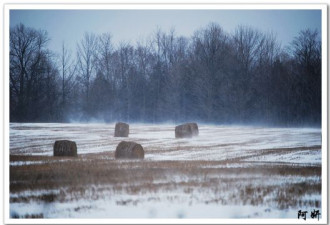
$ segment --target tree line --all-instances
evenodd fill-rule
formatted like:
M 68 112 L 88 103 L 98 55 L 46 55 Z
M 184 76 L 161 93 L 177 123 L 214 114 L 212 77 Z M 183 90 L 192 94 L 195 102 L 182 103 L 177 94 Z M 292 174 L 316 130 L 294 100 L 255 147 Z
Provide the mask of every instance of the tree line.
M 212 23 L 202 29 L 198 29 L 190 38 L 176 35 L 175 30 L 167 32 L 158 29 L 145 41 L 132 44 L 123 42 L 115 47 L 110 33 L 98 35 L 88 32 L 84 34 L 73 53 L 64 43 L 58 52 L 49 51 L 47 45 L 50 40 L 46 31 L 34 29 L 21 24 L 10 28 L 10 122 L 60 122 L 102 120 L 106 122 L 124 121 L 129 122 L 146 122 L 151 123 L 192 121 L 221 124 L 242 123 L 265 123 L 271 125 L 289 126 L 294 125 L 320 125 L 321 119 L 321 42 L 318 32 L 308 29 L 300 31 L 288 47 L 281 47 L 273 33 L 265 33 L 248 26 L 238 26 L 232 34 L 227 32 L 218 24 Z

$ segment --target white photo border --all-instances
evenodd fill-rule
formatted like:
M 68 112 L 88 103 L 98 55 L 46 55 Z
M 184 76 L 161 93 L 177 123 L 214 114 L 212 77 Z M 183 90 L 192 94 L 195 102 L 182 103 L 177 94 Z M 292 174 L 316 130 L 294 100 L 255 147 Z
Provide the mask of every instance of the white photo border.
M 3 123 L 4 129 L 4 147 L 3 151 L 4 169 L 4 194 L 3 198 L 4 204 L 4 223 L 9 224 L 107 224 L 203 224 L 217 224 L 221 223 L 230 224 L 301 224 L 303 220 L 303 224 L 326 224 L 328 221 L 328 167 L 328 104 L 329 91 L 328 86 L 328 13 L 327 4 L 304 4 L 300 3 L 288 4 L 282 4 L 286 1 L 279 1 L 280 4 L 271 4 L 263 3 L 259 4 L 239 3 L 238 4 L 218 3 L 214 1 L 207 3 L 193 1 L 180 3 L 174 3 L 174 1 L 169 1 L 169 3 L 153 3 L 150 1 L 143 3 L 132 2 L 128 3 L 111 2 L 98 4 L 90 4 L 74 2 L 67 5 L 65 2 L 48 4 L 44 3 L 34 3 L 24 4 L 8 0 L 3 5 L 3 39 L 4 74 L 3 78 L 4 92 L 4 119 Z M 321 18 L 322 22 L 321 28 L 322 48 L 322 172 L 321 176 L 322 182 L 321 187 L 322 191 L 321 196 L 322 218 L 318 221 L 314 220 L 280 219 L 10 219 L 9 201 L 10 197 L 9 188 L 9 154 L 9 74 L 9 36 L 10 10 L 21 9 L 30 10 L 34 9 L 69 10 L 75 9 L 80 10 L 97 10 L 114 9 L 119 10 L 123 9 L 136 10 L 153 10 L 157 9 L 166 10 L 183 9 L 198 10 L 205 10 L 210 9 L 215 10 L 230 9 L 255 10 L 278 9 L 314 9 L 321 10 L 322 14 Z

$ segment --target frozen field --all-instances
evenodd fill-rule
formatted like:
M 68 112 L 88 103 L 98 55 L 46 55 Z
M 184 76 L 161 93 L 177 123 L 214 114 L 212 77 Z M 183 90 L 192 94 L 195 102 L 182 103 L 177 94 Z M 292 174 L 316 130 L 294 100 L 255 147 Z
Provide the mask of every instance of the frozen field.
M 40 217 L 47 218 L 213 218 L 297 218 L 297 210 L 321 209 L 321 130 L 302 128 L 267 128 L 247 126 L 199 126 L 199 136 L 191 139 L 175 139 L 174 125 L 153 125 L 131 124 L 129 138 L 114 138 L 114 124 L 66 124 L 54 123 L 50 124 L 10 123 L 10 210 L 12 218 Z M 114 160 L 114 152 L 118 143 L 123 140 L 137 141 L 145 148 L 145 160 Z M 54 141 L 62 139 L 67 139 L 77 142 L 78 158 L 52 157 Z

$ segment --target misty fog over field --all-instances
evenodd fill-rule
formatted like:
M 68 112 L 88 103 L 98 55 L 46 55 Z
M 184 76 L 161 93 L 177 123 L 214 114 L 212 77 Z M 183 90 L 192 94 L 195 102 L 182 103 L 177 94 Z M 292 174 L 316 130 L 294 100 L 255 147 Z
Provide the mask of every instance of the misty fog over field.
M 321 97 L 321 10 L 300 10 L 93 10 L 10 10 L 10 119 L 9 124 L 10 140 L 10 218 L 245 218 L 297 218 L 297 210 L 322 210 L 321 179 L 322 160 Z M 130 159 L 119 158 L 135 153 Z

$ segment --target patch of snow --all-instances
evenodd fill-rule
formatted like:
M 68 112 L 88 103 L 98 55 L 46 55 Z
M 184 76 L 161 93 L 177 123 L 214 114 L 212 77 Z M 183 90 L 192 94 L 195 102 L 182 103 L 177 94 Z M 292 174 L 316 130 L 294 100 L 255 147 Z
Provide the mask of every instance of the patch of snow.
M 296 218 L 297 214 L 298 208 L 290 208 L 285 210 L 281 210 L 264 206 L 238 205 L 195 204 L 191 205 L 187 204 L 174 204 L 163 202 L 152 202 L 140 205 L 128 204 L 130 205 L 117 205 L 116 202 L 101 199 L 92 202 L 83 200 L 74 203 L 72 202 L 58 202 L 50 204 L 48 203 L 11 203 L 10 208 L 11 214 L 19 214 L 19 212 L 25 212 L 25 214 L 38 214 L 42 213 L 45 218 L 93 218 L 97 219 L 106 218 L 181 218 L 238 218 Z
M 114 151 L 121 140 L 135 141 L 141 144 L 145 150 L 145 158 L 148 160 L 221 160 L 232 159 L 241 156 L 252 156 L 264 149 L 296 148 L 301 147 L 321 145 L 321 129 L 291 128 L 267 128 L 244 126 L 209 126 L 201 125 L 199 128 L 199 136 L 189 139 L 176 139 L 174 132 L 174 125 L 150 125 L 132 124 L 130 127 L 130 133 L 128 138 L 121 138 L 113 137 L 115 124 L 87 124 L 41 123 L 37 124 L 31 123 L 10 123 L 10 154 L 38 155 L 52 155 L 54 140 L 67 139 L 77 142 L 78 154 L 95 153 L 107 151 Z M 278 157 L 275 155 L 253 158 L 253 160 L 260 161 L 271 161 L 290 162 L 293 160 L 298 163 L 321 163 L 321 151 L 296 151 L 291 154 L 284 154 Z
M 55 163 L 69 161 L 71 160 L 57 160 L 55 161 L 14 161 L 10 162 L 10 166 L 20 166 L 33 165 L 44 164 Z M 84 159 L 83 160 L 84 162 Z
M 55 189 L 53 190 L 46 190 L 30 191 L 25 191 L 17 193 L 10 193 L 10 197 L 13 198 L 28 197 L 39 196 L 44 195 L 55 194 L 55 195 L 60 193 L 60 190 Z

